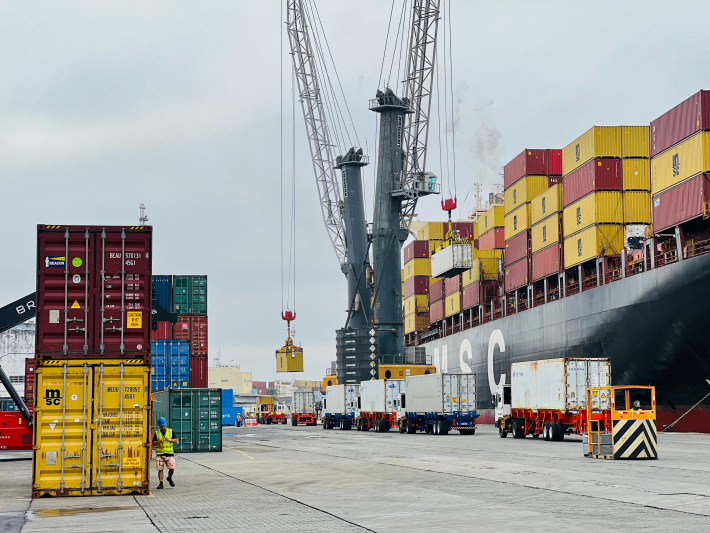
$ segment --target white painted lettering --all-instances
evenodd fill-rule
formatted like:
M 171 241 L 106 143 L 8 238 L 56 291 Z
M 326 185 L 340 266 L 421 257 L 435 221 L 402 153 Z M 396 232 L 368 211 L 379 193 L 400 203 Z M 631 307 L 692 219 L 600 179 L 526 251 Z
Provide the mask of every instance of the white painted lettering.
M 491 394 L 495 395 L 497 391 L 498 385 L 496 382 L 494 375 L 494 370 L 493 357 L 495 350 L 495 346 L 498 345 L 501 352 L 505 352 L 505 341 L 502 333 L 498 328 L 490 334 L 488 349 L 488 377 L 489 387 L 491 391 Z M 506 374 L 502 373 L 501 376 L 500 383 L 505 384 Z

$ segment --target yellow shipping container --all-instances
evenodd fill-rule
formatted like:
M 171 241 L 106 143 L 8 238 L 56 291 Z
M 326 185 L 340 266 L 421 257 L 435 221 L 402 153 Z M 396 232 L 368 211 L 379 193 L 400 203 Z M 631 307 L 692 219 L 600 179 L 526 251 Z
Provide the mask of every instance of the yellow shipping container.
M 378 365 L 378 379 L 404 379 L 409 376 L 428 374 L 432 374 L 436 373 L 436 367 L 432 365 L 415 364 L 417 365 Z
M 502 257 L 503 249 L 491 249 L 481 250 L 473 247 L 473 260 L 478 258 L 483 259 L 499 259 Z
M 303 348 L 292 345 L 286 345 L 276 352 L 276 373 L 287 372 L 304 372 L 303 361 Z
M 595 126 L 576 139 L 562 150 L 563 175 L 566 175 L 578 168 L 590 160 L 599 157 L 605 157 L 620 158 L 622 153 L 621 140 L 621 127 L 605 127 Z
M 424 316 L 414 314 L 405 315 L 404 322 L 404 333 L 407 334 L 427 329 L 429 325 L 429 319 L 428 314 Z
M 504 219 L 505 214 L 504 211 L 504 206 L 493 206 L 479 217 L 478 229 L 480 233 L 479 237 L 489 230 L 494 227 L 504 227 L 505 222 Z
M 649 136 L 650 126 L 621 126 L 622 133 L 621 137 L 622 147 L 622 158 L 649 158 Z
M 531 210 L 530 203 L 526 203 L 516 209 L 505 215 L 505 239 L 507 240 L 528 229 L 530 229 Z
M 651 224 L 651 201 L 650 192 L 642 191 L 625 191 L 623 195 L 624 224 Z
M 474 241 L 476 238 L 477 240 L 479 236 L 478 227 L 478 222 L 476 221 L 474 222 L 473 223 L 473 227 Z
M 563 215 L 563 226 L 564 236 L 566 237 L 584 229 L 592 225 L 605 223 L 620 224 L 623 222 L 623 210 L 621 197 L 621 193 L 617 191 L 601 191 L 597 192 L 593 192 L 564 208 Z
M 149 470 L 151 430 L 150 367 L 136 361 L 59 360 L 36 366 L 35 374 L 34 443 L 32 481 L 32 497 L 53 496 L 69 496 L 149 494 Z
M 650 159 L 625 159 L 623 162 L 623 190 L 630 190 L 650 191 L 651 182 L 650 175 Z
M 563 184 L 559 183 L 554 185 L 531 200 L 531 225 L 534 225 L 553 214 L 563 210 Z
M 532 176 L 526 176 L 518 181 L 507 189 L 504 194 L 504 200 L 505 214 L 509 213 L 521 205 L 530 201 L 544 191 L 548 189 L 548 176 Z
M 409 297 L 404 300 L 403 309 L 405 316 L 414 313 L 428 313 L 428 295 L 424 294 L 425 295 L 414 295 Z
M 499 259 L 495 257 L 491 257 L 489 258 L 478 258 L 473 260 L 473 267 L 462 274 L 462 286 L 465 287 L 482 280 L 494 280 L 498 279 L 498 267 Z M 503 250 L 499 250 L 499 256 L 501 251 Z
M 443 240 L 444 236 L 443 226 L 444 228 L 443 222 L 428 222 L 419 230 L 417 236 L 417 240 Z
M 652 191 L 654 195 L 700 173 L 710 172 L 710 132 L 700 132 L 655 157 L 651 161 L 651 169 Z
M 438 247 L 440 247 L 443 242 L 443 240 L 433 239 L 429 241 L 429 257 L 434 254 Z
M 430 276 L 431 272 L 430 259 L 424 258 L 414 258 L 404 265 L 404 269 L 403 279 L 405 282 L 415 276 Z
M 561 213 L 557 212 L 544 219 L 540 222 L 532 226 L 531 237 L 531 244 L 532 254 L 560 241 L 561 219 Z
M 462 292 L 458 291 L 453 293 L 445 298 L 445 316 L 448 317 L 459 314 L 461 309 L 461 293 Z
M 569 268 L 576 265 L 597 257 L 620 254 L 623 246 L 624 236 L 624 227 L 620 224 L 600 224 L 588 228 L 578 233 L 564 238 L 564 254 L 565 268 Z

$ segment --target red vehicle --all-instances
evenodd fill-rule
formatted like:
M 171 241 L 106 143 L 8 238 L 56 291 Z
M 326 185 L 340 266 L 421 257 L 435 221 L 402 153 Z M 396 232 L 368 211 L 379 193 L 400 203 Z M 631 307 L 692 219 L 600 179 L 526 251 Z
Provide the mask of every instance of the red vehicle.
M 299 391 L 294 391 L 293 396 L 291 422 L 292 426 L 296 426 L 300 424 L 315 426 L 317 422 L 317 417 L 315 409 L 315 395 L 313 392 Z
M 0 412 L 0 450 L 32 450 L 33 446 L 33 434 L 32 429 L 19 411 L 11 411 L 7 412 Z
M 279 424 L 277 423 L 286 424 L 287 422 L 287 414 L 285 411 L 281 412 L 276 412 L 275 409 L 276 402 L 274 396 L 266 396 L 262 397 L 257 397 L 256 401 L 257 419 L 257 423 L 266 425 L 271 424 Z
M 373 429 L 377 432 L 386 432 L 398 426 L 398 416 L 396 412 L 391 413 L 375 412 L 360 412 L 357 422 L 357 431 L 366 431 Z

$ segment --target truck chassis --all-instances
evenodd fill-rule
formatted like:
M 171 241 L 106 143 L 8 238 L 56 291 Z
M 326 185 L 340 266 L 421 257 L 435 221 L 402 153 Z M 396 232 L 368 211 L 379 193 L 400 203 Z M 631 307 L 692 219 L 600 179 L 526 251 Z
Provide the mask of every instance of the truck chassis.
M 323 429 L 333 429 L 337 425 L 342 430 L 350 430 L 355 422 L 355 413 L 346 414 L 334 413 L 336 414 L 326 413 L 323 419 Z
M 300 424 L 311 426 L 316 426 L 316 415 L 313 413 L 295 413 L 291 415 L 291 422 L 292 426 L 296 426 Z
M 587 422 L 587 411 L 565 413 L 557 410 L 551 410 L 511 409 L 511 415 L 499 419 L 496 423 L 501 438 L 506 438 L 509 432 L 515 438 L 524 438 L 527 434 L 538 439 L 541 435 L 545 441 L 562 441 L 566 435 L 581 435 L 586 432 Z M 592 415 L 592 420 L 602 420 L 609 428 L 611 423 L 607 411 Z
M 405 416 L 399 419 L 399 429 L 400 433 L 414 434 L 418 431 L 430 434 L 441 435 L 446 435 L 452 430 L 458 430 L 461 435 L 474 435 L 476 428 L 476 419 L 479 415 L 475 412 L 466 414 L 459 412 L 455 412 L 451 414 L 427 413 L 406 413 Z
M 392 428 L 397 426 L 398 422 L 396 413 L 372 412 L 361 412 L 357 420 L 357 431 L 368 431 L 373 428 L 377 432 L 387 432 Z
M 263 413 L 259 415 L 257 420 L 259 424 L 267 425 L 272 424 L 287 424 L 287 417 L 286 413 Z

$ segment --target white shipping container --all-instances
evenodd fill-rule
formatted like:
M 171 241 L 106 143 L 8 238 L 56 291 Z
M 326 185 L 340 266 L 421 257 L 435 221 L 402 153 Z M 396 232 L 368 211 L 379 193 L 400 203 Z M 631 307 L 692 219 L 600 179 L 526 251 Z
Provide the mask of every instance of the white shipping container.
M 476 409 L 476 374 L 438 374 L 411 376 L 406 378 L 405 411 L 411 413 L 428 413 L 451 414 L 457 411 L 465 414 Z
M 473 256 L 471 244 L 453 244 L 442 249 L 431 256 L 431 265 L 432 277 L 452 277 L 471 269 L 473 266 Z
M 327 388 L 326 395 L 326 401 L 325 412 L 329 414 L 339 414 L 344 415 L 353 413 L 359 409 L 360 389 L 360 385 L 335 385 Z
M 315 414 L 315 396 L 313 392 L 297 391 L 293 391 L 292 412 L 299 414 Z
M 376 380 L 364 381 L 360 383 L 361 412 L 380 413 L 391 413 L 397 411 L 400 404 L 400 395 L 405 389 L 405 384 L 404 380 L 386 380 Z
M 586 389 L 590 387 L 609 386 L 611 381 L 611 364 L 609 358 L 561 358 L 511 364 L 511 403 L 513 409 L 527 409 L 538 410 L 543 409 L 563 411 L 578 411 L 586 408 Z

